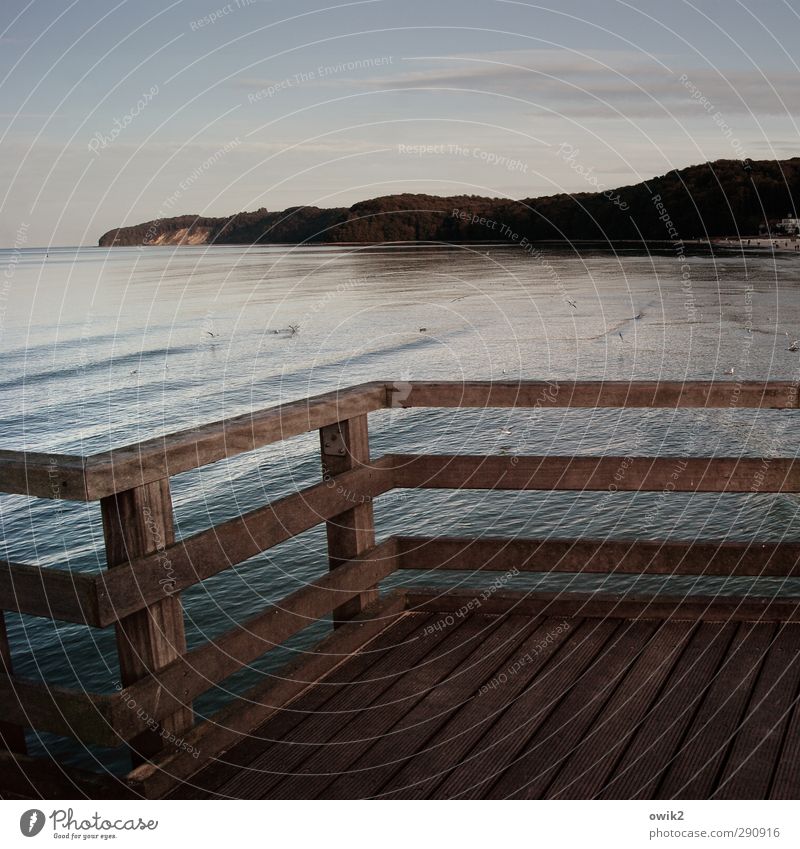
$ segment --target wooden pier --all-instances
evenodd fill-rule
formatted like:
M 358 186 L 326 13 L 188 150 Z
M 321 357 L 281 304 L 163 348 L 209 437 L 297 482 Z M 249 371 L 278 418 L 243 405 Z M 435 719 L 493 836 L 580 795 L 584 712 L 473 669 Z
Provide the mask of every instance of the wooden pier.
M 14 673 L 14 651 L 0 617 L 0 744 L 0 795 L 5 797 L 106 798 L 797 798 L 800 793 L 800 610 L 796 598 L 607 595 L 467 589 L 470 574 L 485 584 L 500 573 L 596 573 L 799 578 L 800 544 L 717 541 L 465 538 L 393 536 L 376 541 L 372 501 L 397 488 L 768 493 L 800 491 L 800 462 L 794 458 L 411 455 L 369 453 L 368 415 L 382 410 L 417 407 L 581 407 L 740 408 L 798 410 L 798 385 L 787 382 L 528 382 L 515 383 L 375 382 L 87 457 L 0 451 L 0 491 L 42 498 L 100 501 L 108 569 L 96 575 L 26 564 L 0 563 L 0 609 L 115 630 L 123 692 L 90 694 L 23 679 Z M 175 542 L 169 477 L 314 430 L 320 431 L 321 479 L 316 485 Z M 329 572 L 214 639 L 187 651 L 180 592 L 323 522 L 327 524 Z M 194 699 L 317 621 L 332 614 L 335 627 L 317 646 L 206 720 L 194 719 Z M 124 775 L 90 774 L 26 752 L 25 728 L 102 746 L 130 748 L 133 767 Z M 458 591 L 416 587 L 381 592 L 381 583 L 399 570 L 452 571 L 464 578 Z

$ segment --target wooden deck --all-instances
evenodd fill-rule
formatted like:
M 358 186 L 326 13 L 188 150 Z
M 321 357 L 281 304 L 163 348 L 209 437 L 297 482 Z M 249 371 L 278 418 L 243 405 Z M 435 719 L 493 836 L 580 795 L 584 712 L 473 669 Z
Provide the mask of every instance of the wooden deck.
M 790 579 L 800 578 L 800 543 L 790 540 L 630 539 L 416 536 L 413 526 L 377 541 L 373 501 L 397 489 L 572 491 L 612 498 L 619 492 L 742 494 L 762 500 L 800 491 L 798 457 L 486 455 L 371 454 L 368 419 L 372 413 L 409 408 L 663 408 L 780 410 L 795 416 L 800 408 L 798 383 L 766 381 L 391 382 L 377 381 L 227 419 L 90 456 L 0 451 L 0 492 L 44 499 L 99 502 L 107 570 L 86 575 L 58 565 L 0 562 L 0 796 L 37 798 L 300 797 L 767 798 L 800 797 L 800 606 L 797 599 L 592 596 L 397 590 L 404 570 L 487 584 L 493 573 L 598 574 Z M 318 430 L 322 480 L 181 539 L 175 539 L 171 477 Z M 187 647 L 182 593 L 324 522 L 328 569 L 209 640 Z M 22 676 L 15 671 L 15 653 L 26 648 L 8 637 L 6 611 L 115 631 L 121 690 L 89 692 Z M 195 714 L 195 700 L 326 616 L 336 625 L 320 644 L 209 716 Z M 131 769 L 122 775 L 69 768 L 52 754 L 29 753 L 30 729 L 91 746 L 129 750 Z
M 625 615 L 614 614 L 618 599 L 587 605 L 575 597 L 538 601 L 541 612 L 530 612 L 531 600 L 507 593 L 492 602 L 493 613 L 447 614 L 463 605 L 459 596 L 411 595 L 413 607 L 354 655 L 171 794 L 175 798 L 553 798 L 564 799 L 797 798 L 800 793 L 800 622 L 783 620 L 786 609 L 758 614 L 736 602 L 711 602 L 700 617 L 694 611 L 629 602 Z

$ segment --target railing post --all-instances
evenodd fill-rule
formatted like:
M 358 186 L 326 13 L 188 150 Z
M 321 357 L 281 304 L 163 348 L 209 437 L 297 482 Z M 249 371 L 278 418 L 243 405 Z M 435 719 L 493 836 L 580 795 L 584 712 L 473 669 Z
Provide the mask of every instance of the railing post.
M 22 754 L 26 753 L 25 735 L 24 730 L 20 725 L 0 721 L 0 749 Z M 9 676 L 13 674 L 10 649 L 7 635 L 4 612 L 0 610 L 0 670 Z
M 368 465 L 370 460 L 367 413 L 320 428 L 323 479 L 327 481 L 331 477 L 360 466 Z M 373 504 L 362 496 L 351 493 L 354 507 L 334 517 L 326 523 L 329 563 L 330 570 L 337 568 L 341 563 L 366 551 L 375 544 L 374 518 Z M 369 604 L 378 599 L 378 588 L 371 588 L 333 611 L 334 628 L 357 615 Z
M 169 479 L 166 478 L 100 499 L 108 567 L 126 564 L 140 556 L 163 550 L 174 541 L 174 524 Z M 117 644 L 122 688 L 162 668 L 186 651 L 183 614 L 180 596 L 171 594 L 169 562 L 165 557 L 165 597 L 146 608 L 122 619 L 116 624 Z M 156 729 L 144 732 L 131 742 L 134 757 L 148 757 L 165 746 L 165 737 Z M 193 710 L 188 705 L 160 721 L 160 731 L 165 735 L 182 733 L 193 724 Z

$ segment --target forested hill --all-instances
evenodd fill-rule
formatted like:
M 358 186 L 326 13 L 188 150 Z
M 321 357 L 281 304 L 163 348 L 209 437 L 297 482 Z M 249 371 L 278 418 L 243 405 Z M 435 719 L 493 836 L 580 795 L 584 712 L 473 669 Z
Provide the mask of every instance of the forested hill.
M 229 218 L 212 218 L 184 215 L 111 230 L 100 237 L 99 246 L 158 244 L 244 244 L 263 243 L 429 241 L 540 240 L 565 239 L 575 240 L 620 239 L 671 240 L 757 234 L 760 227 L 794 212 L 800 205 L 800 157 L 781 161 L 722 160 L 681 169 L 636 185 L 596 192 L 557 195 L 517 201 L 473 196 L 438 197 L 418 194 L 391 195 L 364 201 L 347 208 L 294 207 L 276 213 L 263 209 L 235 214 Z

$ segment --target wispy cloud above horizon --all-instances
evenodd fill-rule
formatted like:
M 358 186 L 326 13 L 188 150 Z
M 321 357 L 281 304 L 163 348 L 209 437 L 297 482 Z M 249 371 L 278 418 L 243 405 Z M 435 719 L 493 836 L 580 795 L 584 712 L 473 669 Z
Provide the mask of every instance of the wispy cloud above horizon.
M 717 109 L 736 114 L 779 115 L 800 111 L 800 90 L 797 71 L 766 73 L 762 71 L 699 67 L 689 68 L 675 56 L 656 57 L 630 51 L 617 51 L 583 55 L 548 49 L 477 55 L 403 57 L 398 64 L 428 66 L 362 79 L 329 81 L 330 85 L 350 85 L 387 91 L 402 89 L 415 90 L 479 92 L 507 94 L 541 104 L 544 108 L 542 114 L 567 113 L 572 115 L 607 117 L 616 110 L 628 116 L 646 114 L 657 117 L 659 108 L 669 114 L 694 115 L 709 102 Z

